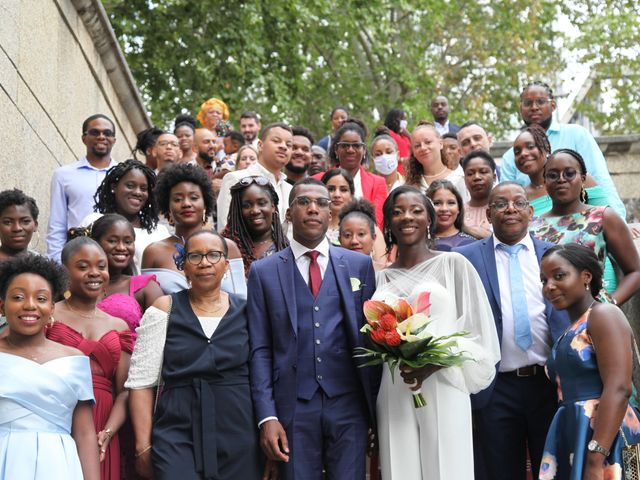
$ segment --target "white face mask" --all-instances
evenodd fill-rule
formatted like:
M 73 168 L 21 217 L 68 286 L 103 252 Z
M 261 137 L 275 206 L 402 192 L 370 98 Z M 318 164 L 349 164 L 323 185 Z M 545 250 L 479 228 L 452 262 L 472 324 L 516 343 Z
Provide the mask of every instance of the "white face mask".
M 376 171 L 377 171 L 383 175 L 388 175 L 392 173 L 397 169 L 398 163 L 398 153 L 392 153 L 390 154 L 386 154 L 380 155 L 374 158 L 374 163 Z
M 399 127 L 400 125 L 400 129 L 406 129 L 408 124 L 407 120 L 400 120 Z

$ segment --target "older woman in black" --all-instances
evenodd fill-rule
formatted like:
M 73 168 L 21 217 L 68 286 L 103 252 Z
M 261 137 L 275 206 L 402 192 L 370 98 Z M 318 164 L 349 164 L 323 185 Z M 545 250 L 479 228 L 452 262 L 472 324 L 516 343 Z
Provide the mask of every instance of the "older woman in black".
M 261 462 L 257 428 L 250 395 L 248 361 L 250 354 L 245 300 L 221 290 L 220 283 L 228 267 L 226 241 L 213 231 L 200 230 L 186 239 L 184 252 L 178 261 L 192 287 L 160 298 L 146 312 L 137 331 L 138 337 L 126 386 L 130 389 L 130 407 L 136 440 L 137 470 L 148 477 L 153 469 L 156 479 L 256 479 L 261 477 Z M 164 383 L 162 394 L 156 404 L 154 391 L 159 381 L 160 370 Z

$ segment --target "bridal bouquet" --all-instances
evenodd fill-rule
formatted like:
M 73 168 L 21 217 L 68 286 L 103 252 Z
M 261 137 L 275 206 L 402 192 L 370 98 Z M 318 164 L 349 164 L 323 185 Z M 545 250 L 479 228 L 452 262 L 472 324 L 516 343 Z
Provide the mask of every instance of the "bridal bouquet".
M 367 323 L 359 330 L 366 335 L 368 348 L 361 347 L 355 348 L 355 358 L 371 359 L 359 367 L 388 363 L 393 380 L 394 371 L 398 367 L 404 365 L 414 369 L 421 368 L 430 365 L 445 367 L 458 366 L 471 358 L 458 351 L 456 337 L 466 336 L 468 332 L 458 332 L 447 336 L 436 337 L 429 333 L 426 328 L 429 323 L 430 292 L 422 292 L 411 306 L 405 298 L 398 298 L 392 305 L 375 299 L 366 301 L 363 308 Z M 414 407 L 418 408 L 427 405 L 419 389 L 413 393 Z

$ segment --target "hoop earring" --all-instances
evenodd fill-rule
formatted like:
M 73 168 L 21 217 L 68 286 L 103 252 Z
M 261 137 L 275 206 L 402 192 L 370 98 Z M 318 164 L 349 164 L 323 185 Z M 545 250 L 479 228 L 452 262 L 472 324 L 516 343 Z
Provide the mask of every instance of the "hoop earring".
M 203 212 L 203 216 L 202 223 L 204 226 L 207 222 L 206 216 L 206 212 L 207 211 Z
M 581 189 L 580 196 L 580 200 L 582 203 L 586 203 L 587 201 L 587 195 L 584 186 L 582 186 Z
M 54 317 L 52 316 L 51 315 L 49 322 L 48 321 L 48 326 L 49 328 L 53 326 L 55 323 L 56 322 Z
M 37 250 L 38 247 L 40 242 L 40 238 L 39 231 L 37 230 L 35 231 L 36 237 L 36 242 L 34 246 L 32 248 L 33 250 Z
M 170 226 L 175 226 L 175 222 L 173 218 L 173 216 L 171 212 L 169 212 L 169 215 L 167 220 Z

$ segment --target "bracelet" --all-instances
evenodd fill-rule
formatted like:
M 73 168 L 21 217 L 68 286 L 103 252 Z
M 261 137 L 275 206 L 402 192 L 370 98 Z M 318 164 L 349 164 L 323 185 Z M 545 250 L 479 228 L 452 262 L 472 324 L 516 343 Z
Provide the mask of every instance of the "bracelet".
M 113 433 L 111 429 L 109 428 L 107 428 L 103 430 L 106 435 L 108 436 L 109 440 L 111 440 L 113 436 Z
M 140 457 L 142 455 L 148 451 L 151 450 L 152 446 L 150 443 L 148 446 L 143 449 L 139 452 L 136 452 L 134 456 L 136 458 Z

